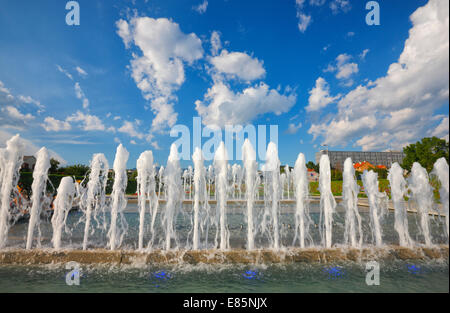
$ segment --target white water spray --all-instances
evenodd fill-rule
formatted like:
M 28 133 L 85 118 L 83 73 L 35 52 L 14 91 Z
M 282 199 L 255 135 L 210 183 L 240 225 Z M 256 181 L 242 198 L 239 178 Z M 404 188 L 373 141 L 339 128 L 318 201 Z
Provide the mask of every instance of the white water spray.
M 170 250 L 171 246 L 171 239 L 176 239 L 176 233 L 174 227 L 174 221 L 179 210 L 181 197 L 183 196 L 182 191 L 181 171 L 178 153 L 176 145 L 172 144 L 171 146 L 164 177 L 165 189 L 167 201 L 166 206 L 162 214 L 162 224 L 165 231 L 165 250 Z
M 406 181 L 403 176 L 403 170 L 396 161 L 391 167 L 388 174 L 388 179 L 390 183 L 391 191 L 391 196 L 394 207 L 395 213 L 395 218 L 394 227 L 397 232 L 399 236 L 399 240 L 400 246 L 404 246 L 409 247 L 413 246 L 414 242 L 409 234 L 408 226 L 407 213 L 404 201 L 404 197 L 407 190 L 406 185 Z
M 205 177 L 206 172 L 204 166 L 204 160 L 202 152 L 200 148 L 196 146 L 194 153 L 192 157 L 194 164 L 194 213 L 193 246 L 193 250 L 198 250 L 200 246 L 200 207 L 202 203 L 203 205 L 202 209 L 206 211 L 206 203 L 207 199 L 206 188 L 206 181 Z
M 323 154 L 320 159 L 320 165 L 319 188 L 321 196 L 320 201 L 320 226 L 322 237 L 322 242 L 326 248 L 331 248 L 332 244 L 332 233 L 333 213 L 335 213 L 336 203 L 331 190 L 331 174 L 330 163 L 328 155 Z
M 305 155 L 300 152 L 295 163 L 293 174 L 294 188 L 294 192 L 296 202 L 295 221 L 295 233 L 293 243 L 295 245 L 297 238 L 301 248 L 305 248 L 306 244 L 306 239 L 310 239 L 309 230 L 310 221 L 309 210 L 309 184 L 307 174 L 307 169 L 305 163 Z
M 255 234 L 254 227 L 253 214 L 254 200 L 256 187 L 257 170 L 256 153 L 252 145 L 248 139 L 245 139 L 244 143 L 242 147 L 242 157 L 244 166 L 245 174 L 246 200 L 247 198 L 247 250 L 253 250 L 255 246 L 254 245 L 254 238 Z
M 113 166 L 114 172 L 114 182 L 111 196 L 112 200 L 111 215 L 111 225 L 108 234 L 110 250 L 115 250 L 121 243 L 126 232 L 127 226 L 125 219 L 123 215 L 123 211 L 127 205 L 127 201 L 125 197 L 125 192 L 127 184 L 128 178 L 127 179 L 126 164 L 130 153 L 120 144 L 117 148 Z
M 420 217 L 420 228 L 425 241 L 425 246 L 432 246 L 432 237 L 430 232 L 429 217 L 430 212 L 431 212 L 434 200 L 433 199 L 433 191 L 429 183 L 429 178 L 426 169 L 421 166 L 418 162 L 414 162 L 411 170 L 411 174 L 408 180 L 408 186 L 412 193 L 412 197 L 415 201 L 417 205 L 417 210 Z
M 67 216 L 72 207 L 74 198 L 76 193 L 76 189 L 72 177 L 63 177 L 61 181 L 57 191 L 57 195 L 54 201 L 54 212 L 51 220 L 53 232 L 53 236 L 51 241 L 53 245 L 54 249 L 59 250 L 61 247 L 61 239 L 63 227 L 66 225 Z
M 137 190 L 138 198 L 139 220 L 139 226 L 138 249 L 141 250 L 143 249 L 143 244 L 145 220 L 145 214 L 148 210 L 150 217 L 150 221 L 152 220 L 153 212 L 157 202 L 155 187 L 156 189 L 155 180 L 155 173 L 153 163 L 153 155 L 152 151 L 146 151 L 142 153 L 137 161 Z
M 273 243 L 272 248 L 276 250 L 280 248 L 279 228 L 278 217 L 278 212 L 280 196 L 281 185 L 280 184 L 280 162 L 278 156 L 278 149 L 274 142 L 270 142 L 267 149 L 266 154 L 266 162 L 264 165 L 264 170 L 267 174 L 267 187 L 266 189 L 271 203 L 270 214 L 270 218 L 272 222 L 273 234 Z
M 221 142 L 214 156 L 214 165 L 216 174 L 215 185 L 217 197 L 217 205 L 219 212 L 220 241 L 220 249 L 224 250 L 228 249 L 229 245 L 228 238 L 229 240 L 229 235 L 227 225 L 226 215 L 227 197 L 228 191 L 227 162 L 228 158 L 224 143 L 225 142 Z
M 34 231 L 37 226 L 38 229 L 38 246 L 40 241 L 40 231 L 39 227 L 40 221 L 40 216 L 42 209 L 42 204 L 46 196 L 46 188 L 48 177 L 48 171 L 50 167 L 50 157 L 47 149 L 44 147 L 37 152 L 36 157 L 36 162 L 35 167 L 33 172 L 32 195 L 32 204 L 28 228 L 27 240 L 26 245 L 26 249 L 31 249 L 33 240 Z
M 351 158 L 347 158 L 344 163 L 343 180 L 343 186 L 342 190 L 343 196 L 343 202 L 346 209 L 344 240 L 346 244 L 350 243 L 350 246 L 360 248 L 362 245 L 362 241 L 363 239 L 362 234 L 361 217 L 359 213 L 357 204 L 358 200 L 359 187 L 356 181 L 355 174 L 355 170 Z
M 449 237 L 449 166 L 445 158 L 443 157 L 435 162 L 433 171 L 433 175 L 437 176 L 440 182 L 441 186 L 439 190 L 440 196 L 440 200 L 442 204 L 443 208 L 443 212 L 445 216 L 446 225 L 446 229 L 447 241 Z
M 385 198 L 385 194 L 379 193 L 378 178 L 378 174 L 373 171 L 364 171 L 362 177 L 364 189 L 369 201 L 370 211 L 370 218 L 373 237 L 374 237 L 376 246 L 382 246 L 382 231 L 380 221 L 383 215 L 383 209 L 381 201 Z
M 9 225 L 10 215 L 9 211 L 12 191 L 16 186 L 19 179 L 19 173 L 23 160 L 22 152 L 24 148 L 24 145 L 19 135 L 17 134 L 7 141 L 5 149 L 0 149 L 0 227 L 0 249 L 5 247 L 7 240 Z
M 97 214 L 102 210 L 104 214 L 106 203 L 106 190 L 105 192 L 108 177 L 109 165 L 107 160 L 103 153 L 94 154 L 90 167 L 89 180 L 87 184 L 87 189 L 86 198 L 84 198 L 81 204 L 85 213 L 85 224 L 83 242 L 83 250 L 87 250 L 89 236 L 94 230 L 93 228 L 91 232 L 91 222 L 92 214 L 94 214 L 94 218 L 98 225 Z M 103 226 L 106 230 L 106 225 L 103 220 Z

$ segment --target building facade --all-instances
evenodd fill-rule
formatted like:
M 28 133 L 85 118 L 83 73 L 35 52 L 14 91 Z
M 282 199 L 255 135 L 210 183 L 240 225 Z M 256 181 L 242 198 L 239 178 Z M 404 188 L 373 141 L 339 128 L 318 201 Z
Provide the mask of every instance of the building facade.
M 393 163 L 397 162 L 401 164 L 405 156 L 404 152 L 397 151 L 377 152 L 355 151 L 339 151 L 321 150 L 315 154 L 316 164 L 319 164 L 320 158 L 322 154 L 328 154 L 330 161 L 331 167 L 333 168 L 342 170 L 345 159 L 349 157 L 351 158 L 353 163 L 364 162 L 368 162 L 374 165 L 374 166 L 383 165 L 390 168 Z

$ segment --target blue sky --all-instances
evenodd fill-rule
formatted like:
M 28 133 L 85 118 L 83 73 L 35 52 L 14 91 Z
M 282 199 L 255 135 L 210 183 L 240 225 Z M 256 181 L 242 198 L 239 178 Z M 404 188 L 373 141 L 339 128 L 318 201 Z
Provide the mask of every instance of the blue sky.
M 193 116 L 201 116 L 205 123 L 221 126 L 228 124 L 279 125 L 279 152 L 281 162 L 293 165 L 299 152 L 305 153 L 307 160 L 314 160 L 314 154 L 324 142 L 332 149 L 371 150 L 401 149 L 405 145 L 432 135 L 448 139 L 448 1 L 380 1 L 380 26 L 368 26 L 365 21 L 367 1 L 325 0 L 246 0 L 159 0 L 111 1 L 80 0 L 80 26 L 66 26 L 66 1 L 0 1 L 0 148 L 12 134 L 21 133 L 31 153 L 43 145 L 68 163 L 89 163 L 93 153 L 103 152 L 112 163 L 117 143 L 122 143 L 130 152 L 128 167 L 132 168 L 141 152 L 151 149 L 158 163 L 165 164 L 173 138 L 167 133 L 175 124 L 191 126 Z

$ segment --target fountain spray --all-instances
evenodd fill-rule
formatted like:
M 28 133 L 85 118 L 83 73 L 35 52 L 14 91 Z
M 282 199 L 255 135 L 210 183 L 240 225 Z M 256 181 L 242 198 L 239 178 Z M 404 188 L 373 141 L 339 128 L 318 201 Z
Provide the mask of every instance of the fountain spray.
M 409 234 L 408 227 L 407 213 L 406 208 L 404 202 L 404 197 L 406 193 L 406 181 L 403 176 L 403 170 L 396 161 L 391 167 L 388 174 L 388 179 L 390 183 L 391 191 L 391 196 L 394 207 L 395 213 L 395 218 L 394 227 L 397 232 L 399 236 L 399 240 L 400 246 L 404 246 L 409 247 L 413 246 L 414 242 Z
M 38 246 L 40 242 L 40 231 L 39 227 L 40 221 L 40 216 L 42 209 L 42 205 L 43 201 L 46 196 L 46 188 L 48 177 L 48 171 L 50 167 L 50 157 L 47 149 L 44 147 L 37 152 L 36 157 L 36 163 L 35 168 L 33 172 L 32 195 L 32 205 L 30 214 L 30 218 L 28 228 L 27 240 L 26 245 L 26 249 L 31 249 L 33 239 L 34 231 L 37 226 L 38 229 Z
M 447 241 L 449 237 L 449 166 L 445 158 L 443 157 L 435 162 L 433 171 L 433 175 L 437 176 L 440 182 L 441 186 L 439 190 L 440 196 L 440 200 L 442 204 L 443 208 L 443 212 L 445 216 L 446 225 L 445 232 L 446 230 Z
M 157 199 L 156 197 L 155 174 L 153 163 L 153 156 L 152 151 L 144 151 L 140 156 L 137 161 L 137 190 L 138 198 L 139 220 L 139 226 L 138 249 L 142 250 L 143 248 L 144 228 L 145 224 L 145 215 L 147 208 L 150 216 L 150 220 L 152 220 L 153 211 L 155 207 Z
M 362 241 L 363 239 L 362 234 L 361 217 L 359 213 L 357 204 L 358 200 L 359 187 L 356 181 L 355 174 L 355 170 L 351 158 L 347 158 L 344 163 L 343 180 L 343 186 L 342 190 L 343 194 L 343 202 L 346 208 L 345 223 L 345 227 L 344 240 L 347 245 L 350 241 L 350 246 L 360 248 L 362 245 Z M 357 241 L 357 230 L 358 232 L 358 239 Z
M 293 170 L 294 192 L 296 202 L 295 223 L 295 233 L 293 242 L 293 246 L 298 238 L 301 249 L 306 247 L 306 239 L 310 239 L 312 241 L 309 234 L 309 227 L 311 220 L 309 214 L 309 184 L 307 174 L 307 170 L 305 162 L 305 157 L 303 153 L 299 153 Z
M 382 200 L 386 198 L 385 194 L 379 192 L 378 181 L 378 174 L 373 171 L 364 171 L 362 177 L 364 189 L 369 201 L 370 211 L 370 219 L 373 237 L 374 237 L 376 246 L 382 246 L 382 231 L 380 221 L 382 219 L 384 210 L 383 209 Z
M 335 213 L 336 203 L 331 190 L 331 174 L 330 163 L 328 155 L 323 154 L 320 159 L 320 165 L 319 188 L 321 196 L 320 201 L 320 229 L 322 237 L 322 242 L 326 248 L 331 248 L 332 244 L 332 233 L 333 213 Z
M 226 215 L 227 196 L 228 192 L 227 162 L 228 158 L 224 143 L 222 140 L 214 156 L 214 164 L 216 175 L 215 181 L 215 185 L 217 197 L 217 206 L 219 210 L 220 241 L 220 249 L 225 250 L 229 248 L 229 235 L 227 226 Z
M 256 153 L 248 138 L 244 142 L 242 149 L 242 157 L 244 165 L 245 173 L 246 199 L 247 197 L 247 250 L 254 250 L 254 238 L 255 234 L 254 231 L 253 210 L 256 185 L 257 170 Z
M 51 220 L 53 232 L 53 236 L 51 241 L 55 250 L 59 250 L 61 247 L 61 243 L 62 229 L 66 224 L 67 216 L 73 204 L 73 200 L 75 196 L 76 192 L 75 184 L 73 182 L 73 177 L 63 177 L 61 181 L 57 191 L 57 195 L 54 201 L 54 212 Z
M 120 144 L 117 148 L 113 167 L 115 176 L 114 177 L 114 182 L 111 196 L 112 200 L 111 215 L 111 225 L 108 233 L 110 250 L 113 250 L 120 245 L 127 229 L 127 224 L 123 215 L 123 211 L 127 205 L 127 201 L 125 197 L 125 191 L 127 184 L 128 177 L 127 179 L 126 164 L 130 153 Z
M 102 210 L 104 214 L 106 198 L 106 190 L 105 192 L 108 177 L 109 165 L 107 160 L 103 153 L 99 153 L 94 155 L 90 167 L 89 180 L 87 184 L 87 191 L 86 198 L 81 203 L 85 213 L 85 225 L 83 241 L 83 250 L 87 250 L 88 239 L 91 229 L 91 221 L 92 215 L 93 213 L 98 225 L 97 214 Z M 102 225 L 106 227 L 104 220 Z
M 22 152 L 24 148 L 24 145 L 19 135 L 17 134 L 7 141 L 5 149 L 0 149 L 0 186 L 1 184 L 0 194 L 0 249 L 4 248 L 6 244 L 9 226 L 10 215 L 9 211 L 11 199 L 11 192 L 16 186 L 20 177 L 19 173 L 23 160 Z

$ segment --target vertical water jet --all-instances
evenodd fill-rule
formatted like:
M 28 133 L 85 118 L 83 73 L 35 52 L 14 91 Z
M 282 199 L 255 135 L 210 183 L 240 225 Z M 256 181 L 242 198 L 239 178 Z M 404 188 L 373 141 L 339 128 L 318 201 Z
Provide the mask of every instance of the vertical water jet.
M 227 224 L 226 208 L 227 206 L 228 182 L 228 166 L 227 162 L 228 158 L 223 140 L 219 146 L 215 153 L 214 158 L 214 166 L 216 174 L 215 179 L 215 192 L 217 196 L 217 207 L 219 211 L 220 242 L 220 249 L 225 250 L 229 248 L 229 236 Z
M 343 180 L 343 186 L 342 190 L 343 202 L 346 209 L 345 222 L 344 242 L 346 244 L 350 243 L 350 246 L 360 248 L 362 245 L 362 241 L 363 239 L 362 234 L 361 217 L 358 210 L 358 199 L 359 187 L 356 181 L 355 172 L 351 158 L 347 158 L 344 163 Z M 357 231 L 358 233 L 358 240 L 357 237 Z
M 305 157 L 303 153 L 299 153 L 294 168 L 293 173 L 294 195 L 296 203 L 295 220 L 295 233 L 293 241 L 294 246 L 298 238 L 300 248 L 306 248 L 306 239 L 310 239 L 312 241 L 309 234 L 310 217 L 309 214 L 309 184 L 307 174 L 307 170 L 305 161 Z
M 40 220 L 40 216 L 42 209 L 42 205 L 43 201 L 46 196 L 46 189 L 48 177 L 48 171 L 50 167 L 50 157 L 47 149 L 44 147 L 37 152 L 36 157 L 36 162 L 35 167 L 33 172 L 32 195 L 31 199 L 32 203 L 28 228 L 26 247 L 26 249 L 31 249 L 35 229 L 37 226 L 39 235 L 37 239 L 39 246 L 40 238 L 40 232 L 39 228 Z
M 127 224 L 123 215 L 123 211 L 127 204 L 127 199 L 125 198 L 125 194 L 128 178 L 127 179 L 126 164 L 130 153 L 120 144 L 117 148 L 113 166 L 114 172 L 114 182 L 111 196 L 112 200 L 111 215 L 111 222 L 108 234 L 109 242 L 109 246 L 111 250 L 115 250 L 120 245 L 127 230 Z
M 247 250 L 254 250 L 254 238 L 255 234 L 254 229 L 254 223 L 253 212 L 254 200 L 256 187 L 257 166 L 256 157 L 256 153 L 253 147 L 248 139 L 245 139 L 242 149 L 242 157 L 244 166 L 245 174 L 245 181 L 247 205 Z
M 63 227 L 66 225 L 67 216 L 72 207 L 74 198 L 76 193 L 75 185 L 72 177 L 63 177 L 61 181 L 57 191 L 57 195 L 54 201 L 54 212 L 51 220 L 53 232 L 52 240 L 51 241 L 55 250 L 59 250 L 61 247 L 61 239 Z
M 391 191 L 391 198 L 393 203 L 395 214 L 395 218 L 394 227 L 397 232 L 399 236 L 399 242 L 400 246 L 410 247 L 415 243 L 412 239 L 409 234 L 408 226 L 407 213 L 406 208 L 404 202 L 404 197 L 406 193 L 406 181 L 403 176 L 403 170 L 397 162 L 394 162 L 391 167 L 388 174 L 388 179 L 390 183 Z
M 336 203 L 331 190 L 331 174 L 330 163 L 328 155 L 322 154 L 320 160 L 320 165 L 319 188 L 321 196 L 320 201 L 320 220 L 319 224 L 322 237 L 322 242 L 326 248 L 331 248 L 332 244 L 332 233 L 333 213 L 335 213 Z

